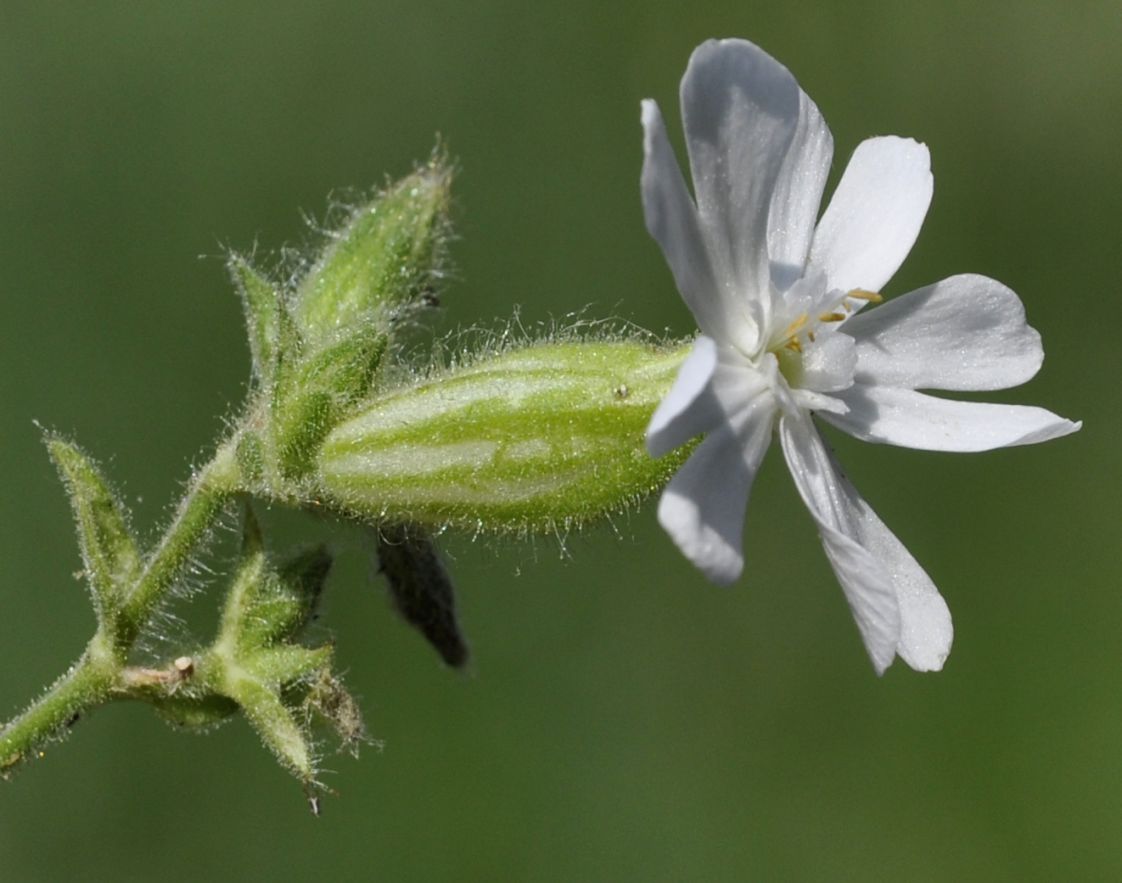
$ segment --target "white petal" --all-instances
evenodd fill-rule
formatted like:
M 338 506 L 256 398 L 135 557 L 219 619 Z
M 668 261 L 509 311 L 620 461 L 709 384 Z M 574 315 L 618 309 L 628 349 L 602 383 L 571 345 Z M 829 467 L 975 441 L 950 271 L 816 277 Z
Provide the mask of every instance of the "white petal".
M 840 400 L 832 396 L 811 391 L 806 389 L 797 388 L 790 390 L 790 399 L 793 406 L 807 411 L 816 412 L 825 411 L 844 414 L 848 411 L 848 406 Z
M 773 193 L 768 220 L 768 251 L 773 279 L 780 291 L 786 290 L 793 282 L 802 276 L 833 154 L 833 141 L 830 131 L 813 101 L 800 89 L 800 108 L 798 125 Z
M 1035 375 L 1044 361 L 1039 334 L 1026 323 L 1024 308 L 1018 296 L 1003 284 L 983 276 L 964 273 L 899 297 L 854 317 L 845 323 L 845 332 L 857 339 L 857 379 L 885 386 L 955 390 L 997 390 L 1022 384 Z
M 800 89 L 789 71 L 761 49 L 743 40 L 708 41 L 695 49 L 681 83 L 680 98 L 697 204 L 714 265 L 725 269 L 724 278 L 734 284 L 734 297 L 757 301 L 767 293 L 770 282 L 767 235 L 769 209 L 778 178 L 800 118 Z
M 807 415 L 801 414 L 781 418 L 778 430 L 785 457 L 798 489 L 818 525 L 824 548 L 846 595 L 869 654 L 879 674 L 891 663 L 893 651 L 916 671 L 940 670 L 950 650 L 954 635 L 949 610 L 928 575 L 855 490 L 837 466 Z
M 826 272 L 830 288 L 845 291 L 859 288 L 878 292 L 889 280 L 906 257 L 917 237 L 931 200 L 933 184 L 927 147 L 910 139 L 884 136 L 865 140 L 856 149 L 816 230 L 810 253 L 810 264 Z
M 775 409 L 774 398 L 759 395 L 745 411 L 738 427 L 728 422 L 710 434 L 666 487 L 658 505 L 658 520 L 685 556 L 713 582 L 727 586 L 740 576 L 744 565 L 742 539 L 745 514 L 753 479 L 770 442 Z
M 853 384 L 857 358 L 855 342 L 847 333 L 835 331 L 822 331 L 813 345 L 808 346 L 802 360 L 802 376 L 800 384 L 803 388 L 819 392 L 833 392 L 846 389 Z
M 837 578 L 870 658 L 878 675 L 883 674 L 895 658 L 901 634 L 900 610 L 895 589 L 884 570 L 872 556 L 854 541 L 838 531 L 819 522 L 819 533 L 823 548 Z
M 824 419 L 862 440 L 925 450 L 963 452 L 974 452 L 1047 441 L 1077 431 L 1081 426 L 1039 407 L 957 401 L 940 398 L 909 390 L 855 383 L 850 389 L 834 394 L 850 407 L 845 414 L 823 413 Z
M 730 318 L 722 301 L 725 287 L 716 282 L 700 229 L 696 208 L 689 194 L 667 136 L 664 123 L 656 103 L 650 100 L 641 102 L 644 136 L 644 161 L 641 177 L 641 190 L 647 229 L 660 246 L 682 296 L 702 331 L 725 341 Z M 742 307 L 732 312 L 744 318 L 745 312 Z
M 669 393 L 663 398 L 652 417 L 646 433 L 646 445 L 651 456 L 660 457 L 692 438 L 710 430 L 722 417 L 722 412 L 711 396 L 705 394 L 717 363 L 717 347 L 712 339 L 700 335 L 682 366 Z

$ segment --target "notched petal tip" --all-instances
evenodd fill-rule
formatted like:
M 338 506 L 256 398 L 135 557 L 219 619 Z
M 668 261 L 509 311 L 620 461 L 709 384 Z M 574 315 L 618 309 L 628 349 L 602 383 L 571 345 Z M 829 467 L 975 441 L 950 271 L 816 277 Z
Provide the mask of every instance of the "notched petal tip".
M 858 342 L 858 380 L 909 389 L 994 390 L 1018 386 L 1034 377 L 1045 358 L 1039 333 L 1027 324 L 1024 306 L 1015 292 L 996 280 L 976 274 L 959 274 L 894 298 L 882 305 L 862 312 L 847 322 L 845 328 Z

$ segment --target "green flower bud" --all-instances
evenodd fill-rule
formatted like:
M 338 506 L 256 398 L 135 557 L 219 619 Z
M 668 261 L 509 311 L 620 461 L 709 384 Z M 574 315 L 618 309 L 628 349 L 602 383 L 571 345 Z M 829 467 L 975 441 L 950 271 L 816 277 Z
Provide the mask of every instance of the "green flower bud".
M 243 303 L 258 395 L 253 405 L 254 440 L 238 447 L 244 485 L 262 487 L 284 496 L 313 470 L 313 457 L 324 436 L 368 393 L 400 318 L 414 308 L 434 302 L 449 234 L 450 168 L 442 155 L 436 155 L 429 163 L 354 210 L 295 288 L 282 291 L 242 257 L 233 255 L 228 266 Z
M 644 433 L 656 405 L 667 392 L 686 353 L 685 348 L 666 349 L 635 341 L 599 342 L 544 342 L 481 359 L 473 364 L 373 398 L 358 413 L 328 434 L 318 456 L 318 478 L 325 501 L 348 513 L 379 522 L 418 524 L 432 530 L 447 525 L 505 531 L 548 530 L 573 526 L 622 509 L 663 485 L 679 466 L 685 452 L 655 460 L 645 452 Z
M 425 166 L 397 182 L 368 203 L 355 210 L 328 249 L 301 282 L 293 300 L 293 314 L 301 334 L 310 347 L 317 350 L 325 344 L 378 325 L 384 334 L 397 313 L 407 306 L 429 299 L 440 274 L 448 231 L 451 172 L 444 158 L 438 154 Z

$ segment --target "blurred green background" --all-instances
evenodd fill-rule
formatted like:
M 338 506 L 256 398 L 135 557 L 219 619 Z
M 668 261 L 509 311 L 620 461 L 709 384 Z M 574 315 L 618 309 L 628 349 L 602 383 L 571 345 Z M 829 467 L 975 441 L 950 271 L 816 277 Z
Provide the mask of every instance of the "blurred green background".
M 80 724 L 70 741 L 0 788 L 0 880 L 165 880 L 1109 880 L 1122 878 L 1122 619 L 1118 538 L 1120 340 L 1115 325 L 1122 183 L 1122 7 L 1110 2 L 700 2 L 693 4 L 423 0 L 359 2 L 4 2 L 0 7 L 0 287 L 4 344 L 0 351 L 0 718 L 15 712 L 77 655 L 92 629 L 66 504 L 31 420 L 74 434 L 122 486 L 150 536 L 196 459 L 240 400 L 248 371 L 239 307 L 224 276 L 223 250 L 305 244 L 332 191 L 376 184 L 426 156 L 439 132 L 458 161 L 456 279 L 446 295 L 442 329 L 510 316 L 514 303 L 530 323 L 582 309 L 685 335 L 692 324 L 640 216 L 638 99 L 655 96 L 677 129 L 676 86 L 692 47 L 707 36 L 748 36 L 790 66 L 831 123 L 838 149 L 834 175 L 863 136 L 899 132 L 930 144 L 937 190 L 923 235 L 888 294 L 967 270 L 998 277 L 1020 293 L 1049 354 L 1041 376 L 1001 400 L 1040 404 L 1087 423 L 1081 435 L 1048 445 L 963 457 L 835 442 L 853 480 L 934 577 L 954 611 L 958 640 L 944 673 L 922 676 L 899 664 L 877 680 L 780 457 L 773 450 L 748 513 L 748 575 L 728 592 L 705 584 L 658 532 L 651 504 L 609 529 L 528 544 L 447 539 L 475 661 L 468 677 L 454 676 L 390 611 L 357 535 L 346 537 L 324 617 L 382 750 L 328 761 L 336 791 L 318 821 L 242 720 L 203 738 L 174 732 L 142 706 L 105 707 Z M 190 619 L 204 636 L 218 598 L 200 594 Z M 322 526 L 281 519 L 292 534 Z

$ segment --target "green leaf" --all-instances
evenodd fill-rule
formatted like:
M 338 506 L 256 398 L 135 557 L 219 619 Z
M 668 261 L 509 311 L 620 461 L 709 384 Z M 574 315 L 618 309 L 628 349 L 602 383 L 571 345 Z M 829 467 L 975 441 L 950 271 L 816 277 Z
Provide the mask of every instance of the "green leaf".
M 241 255 L 233 255 L 228 262 L 229 271 L 241 298 L 245 315 L 255 379 L 265 387 L 271 383 L 276 363 L 282 344 L 282 329 L 287 318 L 285 305 L 279 291 Z
M 330 668 L 333 650 L 328 646 L 310 648 L 292 644 L 286 644 L 261 650 L 245 657 L 242 664 L 245 670 L 250 673 L 261 683 L 275 690 L 309 677 L 319 671 Z
M 333 563 L 332 555 L 325 546 L 321 545 L 298 551 L 280 566 L 279 580 L 284 589 L 297 603 L 288 620 L 278 622 L 279 634 L 288 637 L 297 636 L 313 617 Z
M 386 578 L 394 605 L 404 619 L 421 633 L 449 666 L 460 669 L 468 662 L 468 647 L 458 623 L 453 585 L 432 540 L 420 528 L 394 525 L 382 525 L 377 529 L 378 555 L 381 571 Z
M 58 470 L 68 493 L 75 518 L 79 543 L 85 571 L 100 624 L 110 620 L 119 608 L 128 588 L 137 578 L 140 568 L 140 555 L 136 543 L 129 530 L 126 511 L 94 463 L 75 444 L 53 435 L 46 442 L 50 455 Z
M 225 709 L 227 700 L 241 707 L 249 721 L 279 760 L 306 784 L 313 783 L 315 770 L 308 710 L 335 709 L 341 720 L 329 719 L 341 733 L 346 721 L 361 720 L 352 700 L 331 673 L 332 646 L 310 648 L 293 642 L 312 616 L 331 565 L 331 555 L 321 546 L 292 555 L 280 569 L 274 568 L 267 556 L 260 526 L 248 505 L 245 514 L 241 557 L 229 589 L 216 640 L 202 658 L 186 697 L 173 696 L 159 702 L 165 715 L 188 724 L 213 722 L 210 717 Z
M 313 469 L 315 454 L 323 438 L 338 421 L 341 414 L 368 390 L 386 345 L 385 336 L 356 334 L 297 361 L 285 361 L 280 368 L 270 410 L 272 439 L 280 475 L 287 480 L 301 479 Z
M 275 690 L 251 677 L 244 676 L 230 681 L 227 686 L 228 693 L 242 708 L 247 718 L 265 744 L 282 764 L 306 784 L 314 782 L 315 774 L 312 746 L 308 735 Z
M 330 391 L 311 390 L 284 402 L 272 410 L 273 420 L 272 430 L 279 477 L 284 480 L 297 481 L 306 476 L 314 467 L 314 459 L 323 439 L 336 424 L 337 403 Z
M 331 555 L 321 546 L 298 553 L 278 572 L 268 563 L 259 525 L 251 510 L 246 507 L 241 558 L 228 592 L 216 644 L 226 649 L 226 655 L 241 663 L 247 657 L 295 638 L 311 618 L 332 563 Z
M 621 510 L 664 485 L 688 452 L 681 450 L 655 461 L 645 452 L 645 429 L 657 404 L 667 392 L 686 353 L 685 347 L 669 350 L 638 342 L 544 342 L 489 357 L 419 383 L 378 395 L 326 437 L 317 457 L 322 498 L 348 514 L 378 522 L 418 524 L 432 531 L 448 524 L 475 530 L 513 531 L 566 529 Z

